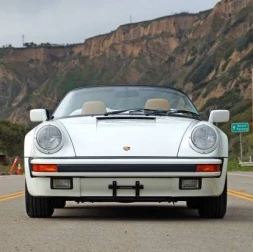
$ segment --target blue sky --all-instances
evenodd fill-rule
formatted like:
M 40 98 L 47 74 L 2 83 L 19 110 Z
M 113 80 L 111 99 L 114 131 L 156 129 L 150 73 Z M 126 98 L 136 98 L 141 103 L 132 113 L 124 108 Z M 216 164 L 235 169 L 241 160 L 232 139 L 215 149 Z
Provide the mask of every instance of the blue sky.
M 130 22 L 130 14 L 132 17 L 132 21 L 136 22 L 153 19 L 185 11 L 195 13 L 212 8 L 220 1 L 214 0 L 39 0 L 1 0 L 0 17 L 0 27 L 1 31 L 0 42 L 0 46 L 11 44 L 14 46 L 22 46 L 22 34 L 25 34 L 25 41 L 39 43 L 45 42 L 56 43 L 81 43 L 87 38 L 100 34 L 107 33 L 118 28 L 119 26 Z

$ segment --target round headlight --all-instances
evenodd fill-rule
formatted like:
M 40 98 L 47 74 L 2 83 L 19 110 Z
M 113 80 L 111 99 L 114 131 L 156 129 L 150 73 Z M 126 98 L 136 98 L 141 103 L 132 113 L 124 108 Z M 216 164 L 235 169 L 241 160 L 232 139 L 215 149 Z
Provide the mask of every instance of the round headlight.
M 36 139 L 39 146 L 41 148 L 46 151 L 57 151 L 57 149 L 61 146 L 62 140 L 62 135 L 60 131 L 57 127 L 49 125 L 50 126 L 45 126 L 38 131 Z
M 207 125 L 201 125 L 203 126 L 199 126 L 194 129 L 191 136 L 191 140 L 194 146 L 203 151 L 212 149 L 216 144 L 217 140 L 217 135 L 214 129 L 211 127 Z

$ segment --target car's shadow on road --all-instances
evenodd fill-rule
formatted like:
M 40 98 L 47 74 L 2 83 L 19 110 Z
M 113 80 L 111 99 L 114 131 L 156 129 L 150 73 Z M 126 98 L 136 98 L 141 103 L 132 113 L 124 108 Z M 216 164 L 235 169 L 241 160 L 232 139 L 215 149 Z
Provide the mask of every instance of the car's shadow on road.
M 165 205 L 166 204 L 160 205 L 139 205 L 131 204 L 127 205 L 115 204 L 112 205 L 108 204 L 96 204 L 92 205 L 81 204 L 74 206 L 68 206 L 64 209 L 56 209 L 52 219 L 61 219 L 66 220 L 70 219 L 75 220 L 90 220 L 107 221 L 105 220 L 114 221 L 185 221 L 210 221 L 210 219 L 203 219 L 199 217 L 197 209 L 188 209 L 184 204 L 176 205 L 171 204 Z M 227 210 L 226 216 L 222 219 L 213 219 L 212 222 L 220 222 L 218 221 L 227 222 L 236 222 L 240 221 L 247 222 L 253 222 L 253 210 L 251 206 L 242 206 L 230 205 Z
M 198 211 L 189 209 L 185 206 L 169 205 L 164 206 L 164 205 L 151 206 L 149 205 L 144 206 L 142 205 L 104 205 L 91 205 L 85 206 L 85 204 L 75 206 L 68 207 L 68 206 L 64 209 L 57 209 L 54 214 L 52 218 L 59 219 L 75 219 L 75 218 L 87 220 L 119 220 L 123 221 L 125 220 L 129 221 L 130 220 L 153 220 L 157 221 L 162 220 L 193 220 L 200 219 L 198 215 Z

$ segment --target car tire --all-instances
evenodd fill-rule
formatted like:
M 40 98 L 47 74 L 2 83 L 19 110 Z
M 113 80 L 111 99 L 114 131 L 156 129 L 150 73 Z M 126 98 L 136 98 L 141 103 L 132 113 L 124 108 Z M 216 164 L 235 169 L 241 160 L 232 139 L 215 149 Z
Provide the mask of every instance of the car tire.
M 66 201 L 64 200 L 55 198 L 53 202 L 54 209 L 55 208 L 61 209 L 64 208 L 66 205 Z
M 207 197 L 201 200 L 200 203 L 198 210 L 199 216 L 202 218 L 222 218 L 225 216 L 227 207 L 227 180 L 226 178 L 224 189 L 222 193 L 219 197 Z
M 29 192 L 28 191 L 26 183 L 25 186 L 25 200 L 26 212 L 29 217 L 34 218 L 47 218 L 52 216 L 54 212 L 53 202 L 52 199 L 51 199 L 47 197 L 37 197 L 31 196 Z
M 186 205 L 188 209 L 198 209 L 199 205 L 199 202 L 196 200 L 188 200 L 187 202 L 186 200 Z

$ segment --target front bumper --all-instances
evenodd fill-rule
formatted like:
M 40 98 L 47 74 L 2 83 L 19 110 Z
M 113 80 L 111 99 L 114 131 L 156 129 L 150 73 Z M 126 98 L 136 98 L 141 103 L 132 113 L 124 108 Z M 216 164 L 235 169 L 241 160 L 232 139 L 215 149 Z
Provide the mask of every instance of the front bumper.
M 31 159 L 25 158 L 25 165 L 27 186 L 31 195 L 35 196 L 64 197 L 70 200 L 97 201 L 124 201 L 124 199 L 132 201 L 166 201 L 173 198 L 201 197 L 210 196 L 218 196 L 223 192 L 226 177 L 227 167 L 227 158 L 222 159 L 218 158 L 212 159 L 169 159 L 165 158 L 161 159 L 87 159 Z M 55 177 L 72 178 L 74 187 L 70 190 L 59 190 L 51 189 L 51 179 Z M 201 178 L 201 188 L 197 190 L 184 190 L 180 189 L 180 178 Z M 55 173 L 31 172 L 31 164 L 57 164 L 61 169 Z M 197 164 L 222 164 L 222 172 L 195 172 L 192 168 Z M 125 186 L 134 186 L 137 182 L 144 186 L 139 192 L 138 198 L 136 195 L 136 190 L 131 190 L 122 188 L 117 191 L 116 198 L 112 191 L 109 187 L 115 180 L 118 185 Z

